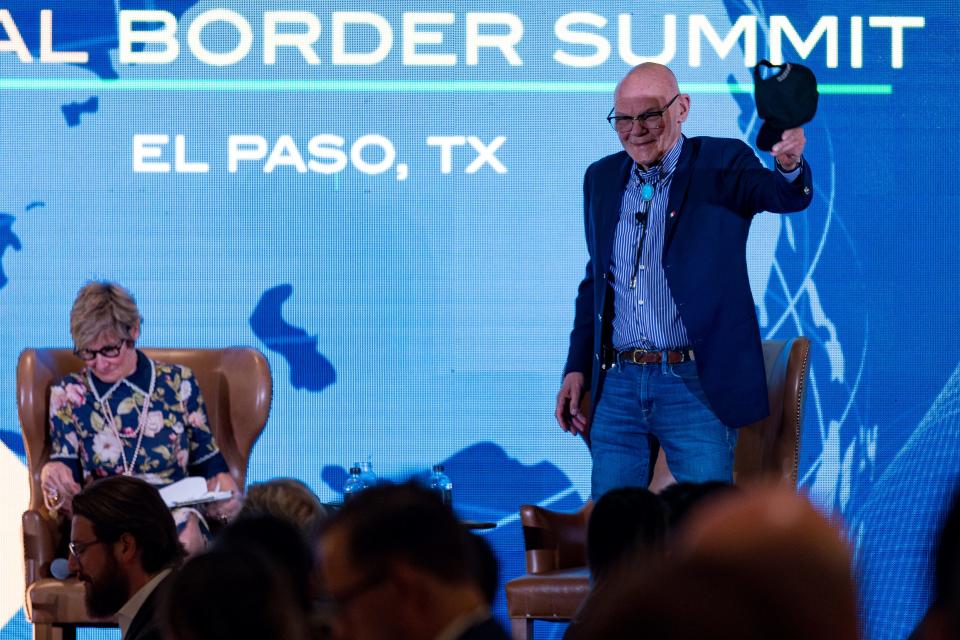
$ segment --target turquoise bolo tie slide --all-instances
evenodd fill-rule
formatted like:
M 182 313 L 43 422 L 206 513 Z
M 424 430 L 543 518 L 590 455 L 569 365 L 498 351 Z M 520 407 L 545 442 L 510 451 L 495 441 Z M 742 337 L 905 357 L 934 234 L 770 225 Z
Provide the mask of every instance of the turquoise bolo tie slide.
M 644 202 L 648 202 L 652 200 L 654 195 L 654 188 L 652 184 L 648 183 L 643 183 L 641 190 L 641 198 Z
M 643 246 L 647 228 L 647 220 L 651 206 L 651 202 L 654 196 L 655 188 L 651 183 L 643 183 L 641 187 L 640 198 L 640 210 L 635 214 L 637 223 L 638 224 L 636 253 L 633 268 L 629 285 L 631 289 L 637 288 L 637 283 L 639 268 Z

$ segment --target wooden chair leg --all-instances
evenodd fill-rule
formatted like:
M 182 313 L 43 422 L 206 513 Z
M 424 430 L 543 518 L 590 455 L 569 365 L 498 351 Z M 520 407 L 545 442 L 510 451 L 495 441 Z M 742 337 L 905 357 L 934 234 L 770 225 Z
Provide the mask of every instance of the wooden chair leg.
M 41 624 L 35 623 L 33 626 L 33 640 L 58 640 L 59 631 L 55 631 L 53 626 L 49 624 Z
M 33 640 L 76 640 L 76 627 L 71 625 L 69 626 L 62 626 L 49 624 L 35 623 L 33 630 Z
M 533 640 L 533 619 L 524 617 L 525 618 L 511 618 L 511 635 L 513 640 Z

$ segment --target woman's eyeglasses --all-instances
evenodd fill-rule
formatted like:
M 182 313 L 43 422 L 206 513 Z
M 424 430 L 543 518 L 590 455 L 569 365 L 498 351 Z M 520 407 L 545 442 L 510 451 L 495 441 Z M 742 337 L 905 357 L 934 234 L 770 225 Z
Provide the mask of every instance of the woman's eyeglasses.
M 87 349 L 75 349 L 74 354 L 83 361 L 91 361 L 95 359 L 98 354 L 108 358 L 112 358 L 118 356 L 127 341 L 123 340 L 115 344 L 107 345 L 97 350 Z

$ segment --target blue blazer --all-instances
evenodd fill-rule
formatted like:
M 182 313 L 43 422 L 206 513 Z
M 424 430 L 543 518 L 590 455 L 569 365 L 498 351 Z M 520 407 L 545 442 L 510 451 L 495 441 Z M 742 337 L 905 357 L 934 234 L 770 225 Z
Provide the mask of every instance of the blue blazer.
M 668 284 L 691 342 L 702 387 L 716 416 L 729 427 L 741 427 L 766 417 L 769 411 L 760 334 L 748 277 L 745 246 L 752 217 L 761 210 L 782 213 L 804 210 L 812 200 L 812 173 L 805 159 L 800 176 L 791 184 L 777 171 L 764 168 L 752 149 L 740 140 L 696 136 L 685 140 L 673 175 L 669 195 L 662 261 Z M 591 390 L 593 407 L 597 406 L 604 382 L 603 347 L 610 348 L 613 314 L 613 291 L 609 280 L 611 255 L 624 190 L 634 161 L 623 151 L 598 160 L 587 169 L 584 182 L 584 221 L 589 258 L 576 300 L 575 320 L 564 373 L 583 372 Z

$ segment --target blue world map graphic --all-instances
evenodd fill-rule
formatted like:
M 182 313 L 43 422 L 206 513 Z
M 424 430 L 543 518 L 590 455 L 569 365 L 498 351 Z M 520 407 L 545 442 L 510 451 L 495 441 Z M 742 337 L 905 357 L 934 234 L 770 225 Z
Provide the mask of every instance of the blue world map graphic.
M 267 348 L 282 355 L 290 368 L 290 381 L 293 388 L 319 392 L 336 381 L 336 373 L 333 366 L 327 358 L 317 350 L 317 336 L 311 336 L 305 331 L 288 323 L 282 316 L 282 306 L 293 294 L 293 287 L 287 283 L 264 291 L 249 320 L 250 325 L 254 333 Z
M 71 127 L 78 126 L 81 121 L 81 115 L 86 114 L 93 114 L 97 112 L 99 105 L 99 100 L 97 96 L 93 96 L 82 102 L 71 102 L 61 106 L 61 110 L 67 123 Z
M 0 212 L 0 289 L 2 289 L 9 281 L 3 268 L 3 260 L 5 255 L 8 250 L 21 251 L 22 245 L 20 240 L 13 230 L 12 227 L 16 219 L 13 215 L 6 213 Z

